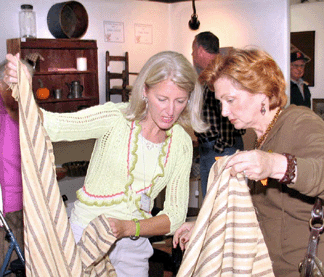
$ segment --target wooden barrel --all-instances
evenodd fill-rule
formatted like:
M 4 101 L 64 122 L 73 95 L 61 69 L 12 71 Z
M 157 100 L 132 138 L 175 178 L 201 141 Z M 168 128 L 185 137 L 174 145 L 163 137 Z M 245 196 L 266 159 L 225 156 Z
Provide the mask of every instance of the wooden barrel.
M 79 38 L 83 36 L 86 32 L 88 27 L 88 15 L 86 10 L 82 4 L 76 1 L 70 1 L 54 4 L 50 9 L 47 16 L 47 23 L 50 33 L 56 38 Z

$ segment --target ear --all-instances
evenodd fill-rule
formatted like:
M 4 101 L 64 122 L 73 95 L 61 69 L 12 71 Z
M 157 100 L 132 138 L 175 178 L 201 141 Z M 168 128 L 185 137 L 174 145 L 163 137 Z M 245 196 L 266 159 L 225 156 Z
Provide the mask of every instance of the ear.
M 204 55 L 205 50 L 204 49 L 202 46 L 199 46 L 197 52 L 198 52 L 198 56 L 201 57 L 205 56 Z
M 144 83 L 143 92 L 143 97 L 147 97 L 148 89 L 146 85 Z
M 266 101 L 267 97 L 268 99 L 267 95 L 263 94 L 262 97 L 263 95 L 262 100 L 263 102 Z
M 261 103 L 267 104 L 266 105 L 267 108 L 269 104 L 269 97 L 266 95 L 262 93 L 258 94 L 257 94 L 259 98 L 260 102 Z

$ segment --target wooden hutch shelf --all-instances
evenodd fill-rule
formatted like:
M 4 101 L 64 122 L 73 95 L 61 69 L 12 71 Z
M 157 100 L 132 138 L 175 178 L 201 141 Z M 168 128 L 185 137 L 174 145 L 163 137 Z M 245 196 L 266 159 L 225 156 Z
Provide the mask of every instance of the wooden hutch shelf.
M 99 104 L 98 69 L 97 44 L 95 40 L 63 39 L 23 39 L 18 38 L 7 40 L 7 52 L 14 54 L 19 52 L 22 59 L 33 53 L 39 53 L 45 60 L 39 59 L 36 64 L 32 83 L 34 95 L 40 86 L 40 79 L 44 86 L 50 90 L 51 96 L 45 100 L 36 100 L 40 107 L 53 112 L 69 112 L 76 111 L 83 108 Z M 71 84 L 72 81 L 79 81 L 84 88 L 82 98 L 67 98 L 70 92 L 68 84 Z M 63 71 L 51 71 L 51 69 L 76 69 L 76 61 L 78 57 L 87 57 L 87 71 L 79 71 L 75 70 Z M 56 89 L 62 89 L 62 95 L 61 99 L 54 99 L 52 92 Z

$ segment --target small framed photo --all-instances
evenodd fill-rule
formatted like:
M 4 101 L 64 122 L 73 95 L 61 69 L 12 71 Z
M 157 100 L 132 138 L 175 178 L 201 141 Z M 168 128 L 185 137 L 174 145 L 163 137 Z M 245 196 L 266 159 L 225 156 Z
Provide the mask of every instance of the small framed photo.
M 118 22 L 104 21 L 104 41 L 106 42 L 110 42 L 123 43 L 124 41 L 124 23 L 120 22 Z
M 312 99 L 313 109 L 313 111 L 317 114 L 324 120 L 324 99 Z
M 153 42 L 153 26 L 151 25 L 140 24 L 136 24 L 134 25 L 135 31 L 135 43 L 140 44 L 152 44 Z

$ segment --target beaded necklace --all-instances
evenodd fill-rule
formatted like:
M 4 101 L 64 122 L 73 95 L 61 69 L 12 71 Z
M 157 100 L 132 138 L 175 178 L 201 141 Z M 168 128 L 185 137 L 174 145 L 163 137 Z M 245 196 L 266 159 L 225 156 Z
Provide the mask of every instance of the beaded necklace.
M 158 147 L 159 151 L 157 157 L 156 162 L 153 173 L 151 183 L 152 183 L 154 178 L 156 169 L 157 169 L 158 165 L 159 158 L 162 150 L 163 144 L 163 142 L 158 144 L 153 143 L 149 141 L 144 138 L 143 134 L 140 134 L 141 138 L 143 162 L 143 166 L 144 184 L 144 188 L 143 192 L 141 196 L 140 204 L 140 208 L 141 210 L 146 212 L 150 212 L 151 197 L 146 192 L 145 194 L 146 184 L 146 179 L 145 160 L 145 155 L 144 150 L 145 147 L 146 147 L 149 151 L 153 149 L 154 147 Z M 145 140 L 146 142 L 143 141 Z
M 282 109 L 280 108 L 279 108 L 272 120 L 268 126 L 264 134 L 258 139 L 256 139 L 255 145 L 255 149 L 258 149 L 262 144 L 266 138 L 268 134 L 275 124 L 278 119 L 280 113 Z
M 264 134 L 258 139 L 256 139 L 255 144 L 255 149 L 259 149 L 259 148 L 265 140 L 268 134 L 275 124 L 278 119 L 279 115 L 282 110 L 283 109 L 279 108 L 272 120 L 268 126 Z M 267 186 L 268 182 L 268 178 L 267 178 L 260 180 L 263 186 Z M 267 151 L 270 152 L 271 150 Z

